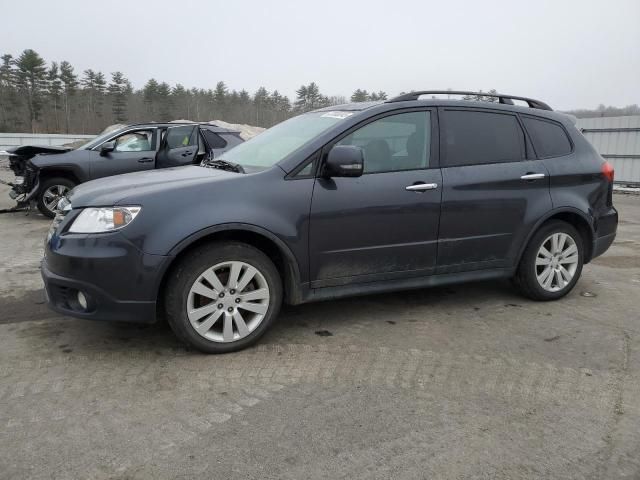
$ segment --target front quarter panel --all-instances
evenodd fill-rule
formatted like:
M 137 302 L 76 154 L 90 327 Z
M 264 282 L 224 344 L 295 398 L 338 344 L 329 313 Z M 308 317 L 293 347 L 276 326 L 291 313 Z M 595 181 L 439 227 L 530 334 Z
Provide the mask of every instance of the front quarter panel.
M 87 150 L 74 150 L 63 154 L 49 155 L 37 155 L 29 161 L 42 173 L 49 171 L 64 171 L 72 173 L 80 182 L 88 181 L 90 177 L 91 152 Z
M 177 246 L 184 247 L 190 243 L 189 239 L 198 240 L 202 232 L 228 225 L 235 229 L 242 224 L 256 227 L 274 235 L 283 242 L 293 255 L 298 264 L 302 283 L 308 280 L 307 258 L 309 210 L 314 179 L 285 180 L 283 171 L 277 166 L 266 171 L 258 173 L 233 175 L 221 181 L 206 182 L 183 189 L 153 192 L 138 201 L 134 198 L 123 200 L 119 203 L 140 204 L 143 210 L 138 218 L 121 232 L 145 253 L 157 255 L 169 255 L 174 253 Z

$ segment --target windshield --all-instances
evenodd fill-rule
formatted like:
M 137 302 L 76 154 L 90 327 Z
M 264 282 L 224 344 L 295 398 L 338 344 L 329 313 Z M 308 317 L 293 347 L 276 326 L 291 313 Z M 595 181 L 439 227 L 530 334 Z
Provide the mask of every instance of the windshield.
M 335 111 L 333 112 L 316 112 L 308 113 L 292 118 L 269 129 L 248 141 L 239 145 L 224 153 L 220 158 L 240 165 L 249 171 L 254 170 L 263 170 L 274 165 L 322 133 L 351 115 L 354 112 Z
M 98 145 L 103 141 L 123 129 L 118 130 L 112 130 L 108 132 L 99 135 L 90 140 L 86 143 L 78 147 L 77 149 L 90 149 Z

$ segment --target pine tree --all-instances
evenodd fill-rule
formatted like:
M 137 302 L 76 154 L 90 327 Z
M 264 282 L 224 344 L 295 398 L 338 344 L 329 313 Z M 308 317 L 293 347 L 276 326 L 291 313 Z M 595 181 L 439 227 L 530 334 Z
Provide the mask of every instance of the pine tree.
M 132 92 L 132 86 L 122 73 L 118 71 L 111 73 L 111 81 L 107 89 L 111 102 L 111 110 L 115 123 L 125 123 L 128 119 L 127 109 L 128 101 L 128 97 Z
M 369 100 L 369 95 L 367 91 L 365 90 L 358 89 L 352 94 L 351 98 L 351 102 L 364 102 Z
M 62 83 L 59 77 L 59 70 L 57 62 L 52 62 L 47 74 L 47 90 L 49 102 L 53 110 L 54 131 L 60 131 L 58 109 L 59 109 L 62 90 Z
M 143 93 L 144 103 L 146 107 L 146 111 L 149 120 L 155 119 L 158 96 L 158 89 L 159 85 L 157 81 L 152 77 L 145 85 L 143 88 Z
M 2 62 L 0 66 L 0 129 L 6 131 L 18 127 L 23 123 L 21 117 L 21 104 L 16 85 L 17 81 L 15 72 L 13 56 L 9 54 L 6 54 L 1 57 Z
M 60 65 L 60 73 L 59 77 L 62 84 L 62 100 L 65 118 L 65 132 L 70 133 L 70 116 L 71 112 L 70 103 L 70 99 L 75 95 L 78 85 L 78 79 L 74 72 L 74 69 L 70 63 L 66 61 L 62 61 Z
M 157 120 L 162 121 L 170 121 L 172 115 L 173 107 L 171 95 L 171 87 L 165 82 L 163 82 L 158 85 L 157 93 L 158 111 L 158 116 Z
M 213 92 L 215 115 L 216 118 L 225 118 L 227 111 L 227 101 L 228 89 L 225 82 L 221 81 L 217 83 L 215 90 Z
M 26 49 L 15 62 L 16 70 L 16 79 L 18 87 L 27 102 L 27 106 L 29 114 L 29 120 L 32 132 L 36 133 L 36 125 L 39 119 L 43 107 L 47 70 L 45 61 L 34 50 Z

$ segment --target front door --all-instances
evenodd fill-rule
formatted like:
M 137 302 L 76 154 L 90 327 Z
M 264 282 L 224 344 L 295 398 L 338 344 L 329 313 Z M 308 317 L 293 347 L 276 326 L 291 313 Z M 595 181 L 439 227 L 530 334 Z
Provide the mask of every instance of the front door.
M 112 140 L 115 144 L 114 150 L 110 152 L 102 154 L 99 146 L 92 151 L 93 161 L 91 165 L 91 179 L 145 170 L 150 170 L 155 168 L 155 160 L 157 148 L 157 128 L 145 128 L 143 129 L 135 130 L 124 133 Z
M 549 190 L 549 175 L 542 161 L 536 159 L 517 116 L 509 112 L 472 109 L 442 108 L 440 112 L 443 187 L 438 254 L 438 273 L 442 273 L 512 266 L 528 234 L 539 219 L 552 208 Z
M 313 194 L 310 219 L 310 276 L 313 288 L 431 274 L 436 264 L 438 230 L 442 178 L 437 163 L 437 130 L 435 112 L 428 110 L 412 110 L 380 117 L 347 133 L 336 144 L 360 146 L 364 153 L 364 174 L 356 178 L 317 178 Z M 322 152 L 324 157 L 329 149 L 331 145 Z

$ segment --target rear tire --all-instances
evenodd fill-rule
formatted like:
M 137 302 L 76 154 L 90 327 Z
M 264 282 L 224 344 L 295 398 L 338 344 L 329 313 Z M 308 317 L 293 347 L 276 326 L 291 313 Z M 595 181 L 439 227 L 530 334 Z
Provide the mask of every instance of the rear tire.
M 584 251 L 582 238 L 580 234 L 572 225 L 560 220 L 552 220 L 541 227 L 532 237 L 523 254 L 515 276 L 513 282 L 523 295 L 531 299 L 539 301 L 547 301 L 560 299 L 572 290 L 580 277 L 583 265 Z
M 56 213 L 55 208 L 60 199 L 76 186 L 75 182 L 63 177 L 54 177 L 44 180 L 40 187 L 37 197 L 37 209 L 45 216 L 51 218 L 55 217 Z
M 261 251 L 249 245 L 238 242 L 215 242 L 193 250 L 171 271 L 165 290 L 165 310 L 169 325 L 180 340 L 204 353 L 227 353 L 243 349 L 255 343 L 267 330 L 279 313 L 283 295 L 281 278 L 273 262 Z

